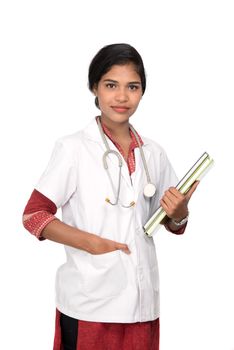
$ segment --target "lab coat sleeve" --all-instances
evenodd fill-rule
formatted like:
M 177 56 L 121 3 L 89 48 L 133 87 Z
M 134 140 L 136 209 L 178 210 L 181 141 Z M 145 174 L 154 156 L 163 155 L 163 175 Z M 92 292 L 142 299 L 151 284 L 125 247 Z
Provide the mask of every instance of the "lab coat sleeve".
M 154 165 L 160 168 L 159 169 L 159 170 L 156 181 L 157 187 L 157 191 L 156 196 L 152 199 L 151 203 L 150 214 L 153 215 L 160 205 L 160 201 L 165 192 L 169 187 L 176 186 L 178 182 L 178 179 L 172 166 L 164 150 L 162 148 L 157 162 L 158 163 Z
M 37 191 L 38 191 L 48 198 L 55 204 L 57 208 L 62 207 L 69 199 L 76 190 L 76 171 L 75 160 L 73 154 L 71 145 L 69 144 L 67 145 L 62 139 L 57 141 L 46 169 L 40 178 L 39 181 L 35 187 Z
M 166 151 L 163 151 L 161 157 L 160 175 L 159 188 L 159 200 L 161 199 L 164 194 L 165 191 L 169 189 L 168 188 L 173 186 L 174 187 L 177 185 L 178 181 L 178 179 L 172 166 L 165 152 Z
M 151 204 L 151 215 L 153 215 L 160 205 L 160 200 L 163 196 L 166 190 L 170 187 L 174 187 L 178 184 L 178 179 L 172 166 L 164 150 L 161 150 L 160 159 L 160 172 L 158 186 L 158 192 L 156 198 Z M 165 228 L 170 232 L 176 234 L 183 234 L 187 225 L 187 224 L 175 231 L 170 229 L 169 226 L 165 225 Z

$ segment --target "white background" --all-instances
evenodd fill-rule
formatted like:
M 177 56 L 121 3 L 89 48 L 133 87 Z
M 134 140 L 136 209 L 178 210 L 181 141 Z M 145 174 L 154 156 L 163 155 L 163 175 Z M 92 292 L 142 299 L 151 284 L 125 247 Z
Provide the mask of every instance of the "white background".
M 161 286 L 161 350 L 234 350 L 234 313 L 233 176 L 233 101 L 234 87 L 233 16 L 232 1 L 187 0 L 141 1 L 120 0 L 116 1 L 44 1 L 22 1 L 2 0 L 0 7 L 0 65 L 1 127 L 0 131 L 1 153 L 1 188 L 0 321 L 0 343 L 4 344 L 4 349 L 43 350 L 52 349 L 54 326 L 54 281 L 56 269 L 64 260 L 63 247 L 48 241 L 40 243 L 25 231 L 21 223 L 22 212 L 34 186 L 47 163 L 55 141 L 59 137 L 83 128 L 97 112 L 94 106 L 94 99 L 87 87 L 87 73 L 90 60 L 101 47 L 109 43 L 126 42 L 136 47 L 144 59 L 148 79 L 146 92 L 138 111 L 131 121 L 140 133 L 154 139 L 164 147 L 180 178 L 205 150 L 215 159 L 216 164 L 201 183 L 190 203 L 190 221 L 185 236 L 178 237 L 168 233 L 163 229 L 157 234 L 156 241 L 160 268 Z

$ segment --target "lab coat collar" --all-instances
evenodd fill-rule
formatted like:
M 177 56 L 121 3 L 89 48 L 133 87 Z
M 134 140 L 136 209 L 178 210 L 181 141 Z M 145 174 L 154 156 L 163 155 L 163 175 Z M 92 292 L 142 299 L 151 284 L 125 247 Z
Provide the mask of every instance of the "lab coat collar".
M 85 128 L 83 131 L 84 132 L 84 136 L 90 140 L 98 143 L 102 148 L 103 152 L 107 151 L 106 150 L 106 149 L 99 131 L 98 126 L 95 117 Z M 131 188 L 132 186 L 129 174 L 129 172 L 127 164 L 123 158 L 123 165 L 121 174 L 127 185 Z M 148 162 L 150 155 L 150 151 L 146 147 L 149 142 L 145 138 L 141 136 L 143 143 L 142 147 L 144 152 L 146 162 Z M 136 171 L 140 176 L 145 175 L 138 173 L 144 171 L 143 163 L 142 166 L 139 166 L 139 162 L 140 160 L 138 156 L 138 163 L 136 159 L 136 169 L 134 173 L 133 173 L 135 177 L 136 175 Z M 119 152 L 115 145 L 112 142 L 107 136 L 106 138 L 108 143 L 110 147 L 110 149 L 113 149 Z M 109 160 L 113 163 L 113 158 Z M 123 156 L 120 153 L 121 157 Z M 138 148 L 135 149 L 138 150 Z
M 97 126 L 96 118 L 93 118 L 89 124 L 84 128 L 84 136 L 93 141 L 97 142 L 101 144 L 103 144 L 103 142 L 102 138 L 98 129 L 98 124 Z M 140 135 L 142 139 L 143 143 L 143 147 L 148 144 L 148 140 L 147 140 L 143 137 Z M 108 143 L 109 141 L 111 142 L 107 136 Z

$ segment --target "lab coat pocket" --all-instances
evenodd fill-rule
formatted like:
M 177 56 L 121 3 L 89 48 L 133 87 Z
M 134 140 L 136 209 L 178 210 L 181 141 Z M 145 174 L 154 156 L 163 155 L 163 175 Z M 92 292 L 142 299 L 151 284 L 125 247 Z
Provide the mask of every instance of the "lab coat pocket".
M 97 255 L 90 255 L 89 264 L 88 262 L 87 266 L 84 284 L 85 293 L 89 295 L 92 299 L 100 299 L 114 296 L 118 294 L 126 287 L 127 283 L 127 279 L 123 263 L 121 257 L 122 252 L 118 250 L 113 252 Z

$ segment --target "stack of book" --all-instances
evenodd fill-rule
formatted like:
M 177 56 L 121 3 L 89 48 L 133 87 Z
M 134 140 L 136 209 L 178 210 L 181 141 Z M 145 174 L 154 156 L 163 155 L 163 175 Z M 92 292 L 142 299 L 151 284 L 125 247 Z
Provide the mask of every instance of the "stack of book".
M 201 179 L 207 172 L 210 169 L 214 162 L 211 158 L 208 153 L 204 152 L 203 154 L 192 167 L 179 182 L 176 187 L 182 194 L 186 194 L 194 183 L 196 181 Z M 166 216 L 166 213 L 162 207 L 159 207 L 156 211 L 143 227 L 144 231 L 146 235 L 150 236 L 158 230 L 162 221 Z

